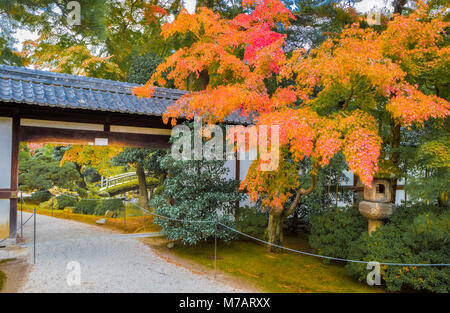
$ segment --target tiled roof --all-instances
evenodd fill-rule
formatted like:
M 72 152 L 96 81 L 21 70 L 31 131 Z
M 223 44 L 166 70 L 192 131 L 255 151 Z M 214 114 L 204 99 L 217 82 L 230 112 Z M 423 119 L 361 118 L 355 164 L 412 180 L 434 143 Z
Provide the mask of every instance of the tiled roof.
M 173 104 L 186 91 L 157 87 L 153 97 L 149 98 L 139 98 L 132 94 L 132 88 L 139 85 L 129 83 L 78 76 L 4 65 L 0 65 L 0 101 L 7 102 L 24 103 L 49 107 L 91 110 L 159 116 L 165 112 L 167 107 Z M 226 120 L 232 123 L 246 123 L 246 118 L 235 114 Z

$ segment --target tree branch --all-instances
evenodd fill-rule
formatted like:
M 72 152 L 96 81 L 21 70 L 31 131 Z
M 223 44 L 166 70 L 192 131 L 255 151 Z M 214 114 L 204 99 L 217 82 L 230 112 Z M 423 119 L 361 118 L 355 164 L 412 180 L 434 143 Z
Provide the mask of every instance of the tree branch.
M 349 96 L 348 97 L 341 110 L 341 112 L 345 111 L 346 110 L 348 106 L 350 101 L 354 94 L 354 86 L 352 85 Z
M 291 204 L 289 208 L 284 215 L 284 216 L 288 216 L 292 214 L 299 202 L 302 195 L 309 195 L 314 189 L 316 184 L 317 178 L 317 163 L 313 163 L 313 168 L 311 172 L 311 176 L 312 180 L 310 187 L 307 189 L 301 188 L 298 190 L 293 202 Z

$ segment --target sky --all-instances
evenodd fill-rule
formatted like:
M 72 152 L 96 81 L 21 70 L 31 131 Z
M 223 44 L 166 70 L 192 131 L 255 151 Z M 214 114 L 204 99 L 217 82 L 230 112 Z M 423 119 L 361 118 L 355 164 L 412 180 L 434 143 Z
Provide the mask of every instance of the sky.
M 355 4 L 356 10 L 361 13 L 366 13 L 374 8 L 381 8 L 385 6 L 385 0 L 363 0 Z M 38 38 L 38 34 L 25 30 L 19 30 L 15 35 L 15 37 L 18 41 L 14 47 L 21 52 L 22 48 L 23 42 L 27 40 L 35 40 Z M 191 13 L 193 13 L 195 9 L 196 4 L 196 0 L 184 0 L 186 9 Z

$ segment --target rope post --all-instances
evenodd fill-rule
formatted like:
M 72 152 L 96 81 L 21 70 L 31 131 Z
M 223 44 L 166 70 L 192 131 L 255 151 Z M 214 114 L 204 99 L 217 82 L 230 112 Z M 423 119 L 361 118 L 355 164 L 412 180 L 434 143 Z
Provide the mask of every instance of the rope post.
M 214 230 L 215 244 L 214 261 L 214 277 L 216 280 L 217 268 L 217 216 L 216 214 L 215 221 L 215 232 Z
M 23 239 L 23 201 L 24 203 L 23 196 L 23 192 L 21 192 L 21 239 Z
M 33 245 L 33 264 L 35 264 L 36 258 L 36 207 L 34 207 L 34 228 Z
M 126 222 L 127 210 L 125 198 L 122 199 L 124 206 L 124 225 L 126 231 Z

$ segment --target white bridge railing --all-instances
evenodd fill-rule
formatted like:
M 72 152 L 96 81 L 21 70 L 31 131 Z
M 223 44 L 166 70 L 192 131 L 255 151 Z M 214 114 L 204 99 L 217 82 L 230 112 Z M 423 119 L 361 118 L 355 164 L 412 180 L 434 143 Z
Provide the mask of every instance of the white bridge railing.
M 130 172 L 126 173 L 120 174 L 114 176 L 106 177 L 101 176 L 101 186 L 100 191 L 107 189 L 107 188 L 126 183 L 127 182 L 137 179 L 137 177 L 136 172 Z

